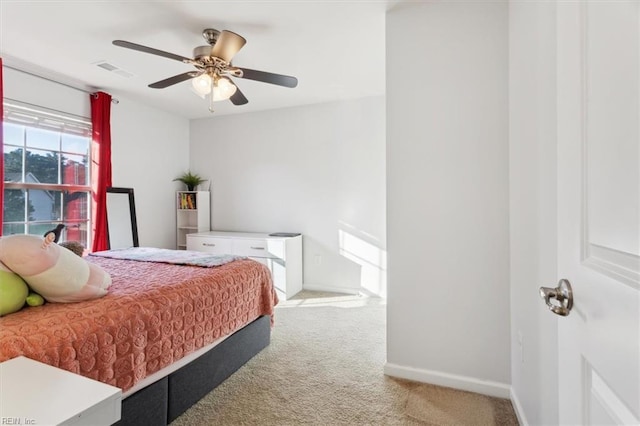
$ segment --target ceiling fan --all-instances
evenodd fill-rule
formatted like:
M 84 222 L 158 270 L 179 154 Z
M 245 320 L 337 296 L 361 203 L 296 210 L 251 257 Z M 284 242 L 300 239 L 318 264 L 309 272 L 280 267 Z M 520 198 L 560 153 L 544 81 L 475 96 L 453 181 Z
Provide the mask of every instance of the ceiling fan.
M 192 79 L 193 88 L 201 96 L 209 95 L 209 110 L 213 113 L 213 101 L 228 99 L 235 105 L 242 105 L 248 103 L 248 99 L 244 95 L 229 77 L 243 78 L 277 85 L 292 88 L 297 86 L 298 81 L 295 77 L 233 66 L 231 61 L 233 57 L 244 45 L 247 41 L 241 36 L 228 30 L 205 29 L 202 34 L 209 45 L 196 47 L 193 51 L 193 59 L 123 40 L 113 40 L 114 45 L 155 55 L 193 65 L 197 70 L 187 72 L 150 84 L 150 88 L 161 89 L 188 80 Z

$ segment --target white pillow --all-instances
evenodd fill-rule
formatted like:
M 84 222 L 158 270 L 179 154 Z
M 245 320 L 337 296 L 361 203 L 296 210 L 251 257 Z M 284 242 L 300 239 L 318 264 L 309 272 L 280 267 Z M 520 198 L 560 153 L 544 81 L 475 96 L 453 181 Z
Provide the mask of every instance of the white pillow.
M 0 238 L 0 262 L 4 263 L 11 270 L 22 277 L 32 289 L 50 302 L 59 302 L 64 303 L 75 302 L 97 298 L 104 296 L 111 283 L 111 276 L 99 266 L 88 262 L 67 249 L 59 246 L 53 242 L 53 238 L 46 238 L 30 235 L 11 235 Z

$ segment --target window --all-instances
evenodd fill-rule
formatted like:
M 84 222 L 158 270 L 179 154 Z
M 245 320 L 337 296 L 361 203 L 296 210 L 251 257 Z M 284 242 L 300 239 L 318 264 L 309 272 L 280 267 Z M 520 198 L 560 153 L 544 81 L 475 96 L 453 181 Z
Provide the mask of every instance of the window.
M 4 182 L 3 235 L 18 234 L 41 235 L 63 222 L 66 226 L 60 239 L 78 241 L 88 247 L 90 242 L 90 167 L 91 123 L 89 119 L 70 115 L 4 99 Z

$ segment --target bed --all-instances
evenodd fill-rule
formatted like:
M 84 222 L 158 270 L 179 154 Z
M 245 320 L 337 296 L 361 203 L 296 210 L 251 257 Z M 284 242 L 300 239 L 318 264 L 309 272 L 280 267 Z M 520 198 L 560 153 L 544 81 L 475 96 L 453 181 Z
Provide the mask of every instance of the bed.
M 166 425 L 178 416 L 269 344 L 274 309 L 277 299 L 268 267 L 249 259 L 237 259 L 216 267 L 204 267 L 110 257 L 88 256 L 87 260 L 100 266 L 110 273 L 113 282 L 106 296 L 93 300 L 71 304 L 48 303 L 40 307 L 29 307 L 0 319 L 0 362 L 20 355 L 119 387 L 123 392 L 122 419 L 118 425 Z

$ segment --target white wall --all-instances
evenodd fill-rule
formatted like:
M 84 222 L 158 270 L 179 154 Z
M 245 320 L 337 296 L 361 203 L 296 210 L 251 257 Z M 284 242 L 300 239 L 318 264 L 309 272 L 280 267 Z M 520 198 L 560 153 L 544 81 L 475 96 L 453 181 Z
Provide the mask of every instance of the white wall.
M 140 245 L 175 248 L 175 209 L 174 192 L 180 186 L 171 180 L 188 168 L 189 154 L 189 123 L 187 119 L 176 117 L 159 110 L 119 97 L 117 93 L 111 94 L 120 100 L 120 104 L 112 104 L 111 115 L 113 186 L 134 187 L 135 193 Z M 90 117 L 90 107 L 89 94 L 82 91 L 5 67 L 3 71 L 4 97 L 84 117 Z
M 555 4 L 551 2 L 511 2 L 509 12 L 510 64 L 510 175 L 511 268 L 512 380 L 513 401 L 517 406 L 522 423 L 535 425 L 558 424 L 558 400 L 557 317 L 550 313 L 538 295 L 538 288 L 542 285 L 554 288 L 557 280 L 556 215 L 556 92 L 555 88 L 556 52 L 556 28 Z
M 299 232 L 303 234 L 304 288 L 357 292 L 361 285 L 374 292 L 384 292 L 385 222 L 385 121 L 383 96 L 365 99 L 195 120 L 191 121 L 191 170 L 212 180 L 212 228 L 219 230 L 266 232 Z
M 113 186 L 132 187 L 135 192 L 137 220 L 140 245 L 174 249 L 176 245 L 176 210 L 175 191 L 183 188 L 179 183 L 172 180 L 189 168 L 189 120 L 175 116 L 155 108 L 131 101 L 115 94 L 120 103 L 112 106 L 111 114 Z
M 510 370 L 509 282 L 508 81 L 508 4 L 504 2 L 441 2 L 405 3 L 388 12 L 386 21 L 387 105 L 387 227 L 389 262 L 388 270 L 389 290 L 387 313 L 387 374 L 505 397 L 509 396 Z

